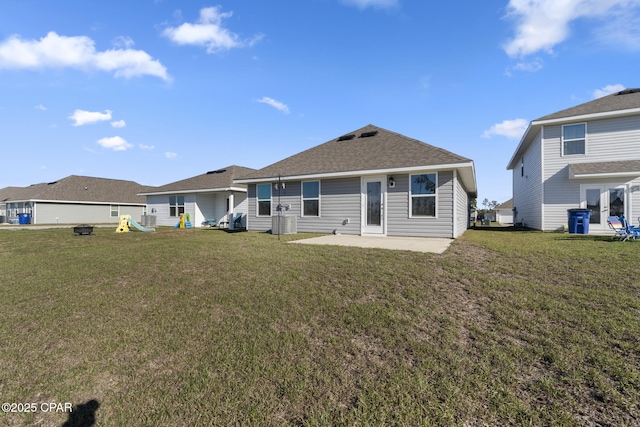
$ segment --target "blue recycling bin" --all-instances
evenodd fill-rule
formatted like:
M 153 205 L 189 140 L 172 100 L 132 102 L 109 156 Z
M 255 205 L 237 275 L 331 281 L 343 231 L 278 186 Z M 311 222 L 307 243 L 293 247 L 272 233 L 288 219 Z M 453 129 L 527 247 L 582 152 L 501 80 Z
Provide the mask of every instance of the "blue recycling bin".
M 31 214 L 27 213 L 22 213 L 18 214 L 18 223 L 21 224 L 30 224 L 31 220 Z
M 590 215 L 591 213 L 589 209 L 568 209 L 568 232 L 571 234 L 589 234 L 589 227 Z

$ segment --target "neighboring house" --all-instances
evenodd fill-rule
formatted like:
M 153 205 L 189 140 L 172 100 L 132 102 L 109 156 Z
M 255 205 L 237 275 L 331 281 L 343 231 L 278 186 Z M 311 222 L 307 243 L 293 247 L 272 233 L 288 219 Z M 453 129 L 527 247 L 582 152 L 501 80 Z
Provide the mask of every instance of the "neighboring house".
M 458 237 L 469 227 L 469 199 L 476 196 L 476 181 L 473 161 L 445 150 L 372 125 L 362 128 L 256 171 L 247 174 L 234 182 L 248 185 L 248 206 L 247 229 L 258 231 L 272 230 L 272 216 L 287 215 L 296 216 L 297 231 L 387 236 Z
M 128 214 L 135 218 L 139 218 L 146 210 L 146 199 L 136 194 L 148 188 L 132 181 L 119 180 L 72 175 L 54 182 L 35 184 L 28 187 L 7 187 L 0 190 L 0 216 L 7 222 L 17 222 L 19 214 L 30 214 L 31 224 L 39 224 L 118 223 L 120 215 Z
M 513 224 L 513 199 L 511 199 L 499 205 L 495 209 L 496 217 L 496 221 L 502 224 Z
M 233 183 L 234 178 L 254 171 L 254 169 L 238 166 L 229 166 L 224 168 L 151 189 L 139 194 L 146 197 L 148 209 L 148 215 L 156 215 L 156 224 L 162 226 L 173 226 L 179 222 L 179 214 L 189 212 L 193 226 L 198 226 L 205 220 L 214 220 L 218 223 L 225 221 L 229 222 L 229 226 L 233 227 L 233 219 L 235 214 L 239 213 L 243 214 L 242 225 L 246 224 L 247 204 L 247 185 Z
M 602 233 L 608 231 L 607 216 L 624 214 L 632 219 L 640 213 L 640 89 L 628 89 L 586 103 L 545 116 L 531 122 L 506 168 L 513 171 L 513 190 L 514 222 L 532 228 L 544 230 L 561 230 L 568 223 L 567 210 L 573 208 L 585 208 L 591 210 L 590 233 Z

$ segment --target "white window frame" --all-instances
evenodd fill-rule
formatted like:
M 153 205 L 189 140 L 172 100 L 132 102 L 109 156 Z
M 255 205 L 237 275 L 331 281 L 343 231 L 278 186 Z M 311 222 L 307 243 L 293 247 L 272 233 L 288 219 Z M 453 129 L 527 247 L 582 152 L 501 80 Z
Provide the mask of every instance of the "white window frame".
M 420 173 L 409 174 L 408 203 L 408 217 L 410 218 L 431 219 L 438 218 L 438 178 L 438 172 L 424 172 Z M 434 194 L 419 194 L 413 195 L 411 189 L 412 177 L 418 175 L 435 175 L 435 189 Z M 413 197 L 433 197 L 435 204 L 435 211 L 433 216 L 419 215 L 413 215 L 412 210 L 413 212 L 412 205 Z
M 116 218 L 120 216 L 120 206 L 118 205 L 110 205 L 110 217 L 116 217 Z M 114 215 L 114 207 L 116 208 L 115 211 L 116 215 Z
M 256 184 L 256 217 L 270 217 L 272 216 L 273 206 L 273 193 L 272 188 L 273 184 L 271 183 L 267 183 L 269 184 Z M 259 196 L 259 187 L 262 186 L 269 186 L 270 195 L 269 200 L 269 215 L 261 215 L 260 212 L 260 201 L 265 201 L 268 199 L 260 199 Z
M 186 211 L 186 199 L 184 195 L 176 195 L 172 196 L 169 196 L 169 209 L 168 213 L 170 218 L 179 218 L 180 214 L 181 213 L 185 213 Z M 175 206 L 175 214 L 177 215 L 171 215 L 171 208 Z M 172 204 L 171 201 L 172 198 L 175 198 L 176 200 L 175 204 Z M 183 202 L 181 205 L 179 199 L 181 197 L 183 198 Z M 182 212 L 180 212 L 180 207 L 182 207 Z
M 301 189 L 301 214 L 300 212 L 301 217 L 305 217 L 317 218 L 321 217 L 321 180 L 309 180 L 307 181 L 302 181 L 300 191 Z M 318 200 L 318 215 L 304 215 L 304 202 L 308 200 Z M 318 197 L 304 197 L 304 184 L 312 182 L 318 182 Z
M 587 134 L 588 136 L 587 127 L 587 122 L 581 123 L 573 123 L 565 125 L 562 125 L 561 130 L 561 148 L 562 156 L 583 156 L 587 154 Z M 583 124 L 584 128 L 584 138 L 565 139 L 564 135 L 564 131 L 565 127 L 572 126 L 578 126 Z M 565 143 L 568 142 L 581 141 L 579 140 L 584 140 L 584 153 L 565 154 Z

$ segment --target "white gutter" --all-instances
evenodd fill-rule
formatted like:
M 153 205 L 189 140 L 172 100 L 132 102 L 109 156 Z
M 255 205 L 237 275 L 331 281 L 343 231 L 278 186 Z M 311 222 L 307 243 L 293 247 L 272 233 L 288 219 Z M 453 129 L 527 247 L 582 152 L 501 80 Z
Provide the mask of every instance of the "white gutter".
M 280 179 L 284 180 L 293 181 L 317 178 L 350 177 L 355 176 L 373 175 L 410 172 L 419 171 L 432 171 L 463 168 L 469 167 L 474 170 L 473 162 L 466 163 L 446 164 L 441 164 L 429 166 L 419 166 L 385 169 L 363 170 L 353 171 L 310 174 L 283 176 L 278 176 L 243 179 L 234 179 L 234 183 L 250 183 L 269 182 Z
M 55 200 L 29 199 L 23 200 L 10 200 L 6 203 L 23 203 L 28 202 L 51 203 L 76 204 L 87 204 L 110 205 L 115 205 L 138 206 L 143 206 L 147 203 L 114 202 L 109 202 L 87 201 L 77 201 Z
M 636 177 L 640 176 L 640 171 L 636 172 L 608 172 L 604 173 L 584 174 L 574 174 L 570 167 L 569 175 L 570 179 L 578 179 L 601 178 L 606 178 L 629 177 Z
M 143 196 L 160 195 L 181 194 L 204 193 L 213 192 L 236 191 L 237 192 L 247 192 L 246 188 L 239 187 L 235 187 L 231 186 L 232 187 L 218 188 L 207 189 L 187 190 L 176 190 L 160 192 L 147 192 L 139 193 L 136 195 Z

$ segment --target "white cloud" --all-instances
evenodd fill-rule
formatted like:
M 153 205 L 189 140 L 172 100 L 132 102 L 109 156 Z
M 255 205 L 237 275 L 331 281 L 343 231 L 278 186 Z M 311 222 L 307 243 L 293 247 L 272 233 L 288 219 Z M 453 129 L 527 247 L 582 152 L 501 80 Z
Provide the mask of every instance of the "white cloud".
M 42 104 L 38 104 L 38 105 L 33 108 L 43 111 L 45 111 L 48 109 Z
M 173 152 L 165 152 L 165 157 L 168 159 L 173 159 L 177 157 L 177 153 Z
M 599 98 L 624 90 L 625 88 L 626 87 L 621 84 L 617 84 L 613 85 L 608 85 L 600 89 L 598 89 L 594 90 L 593 94 L 593 98 L 595 99 Z
M 115 46 L 121 48 L 131 48 L 135 43 L 130 37 L 118 36 L 120 37 L 116 37 L 112 43 Z
M 152 145 L 139 144 L 139 148 L 143 150 L 153 150 L 155 147 Z
M 368 7 L 381 8 L 388 8 L 396 6 L 400 0 L 342 0 L 343 4 L 351 5 L 355 6 L 361 9 L 364 9 Z
M 538 71 L 543 68 L 544 61 L 540 58 L 536 58 L 532 61 L 520 62 L 516 63 L 515 65 L 509 68 L 505 72 L 505 74 L 510 77 L 512 76 L 512 71 L 518 71 L 529 72 L 533 73 Z
M 527 120 L 520 118 L 512 120 L 505 120 L 501 123 L 495 124 L 491 126 L 488 130 L 484 131 L 482 138 L 489 138 L 494 135 L 504 136 L 511 139 L 517 139 L 521 138 L 527 128 L 528 122 Z
M 257 102 L 266 104 L 271 106 L 287 114 L 290 112 L 288 106 L 272 98 L 268 97 L 264 97 L 258 100 L 257 101 Z
M 115 128 L 122 128 L 126 126 L 126 124 L 125 120 L 119 120 L 117 121 L 113 121 L 111 122 L 111 126 Z
M 72 115 L 68 117 L 70 119 L 74 121 L 73 126 L 81 126 L 87 124 L 95 123 L 100 121 L 104 121 L 111 120 L 112 116 L 111 115 L 112 112 L 109 110 L 105 110 L 105 113 L 97 112 L 93 112 L 76 109 Z
M 261 39 L 262 35 L 255 36 L 252 40 L 240 40 L 240 36 L 223 27 L 222 20 L 231 17 L 233 13 L 231 12 L 222 13 L 219 6 L 200 9 L 200 19 L 195 23 L 185 23 L 177 27 L 170 27 L 165 29 L 162 33 L 163 35 L 179 45 L 188 45 L 205 46 L 208 53 L 214 53 L 240 47 L 251 46 Z
M 0 68 L 13 69 L 73 68 L 85 71 L 95 70 L 113 72 L 115 77 L 131 78 L 146 75 L 156 76 L 166 81 L 171 80 L 165 67 L 159 62 L 142 50 L 124 49 L 112 49 L 100 52 L 95 49 L 94 42 L 91 38 L 84 36 L 77 36 L 73 37 L 61 36 L 54 32 L 50 32 L 39 40 L 23 40 L 18 36 L 12 36 L 0 43 Z
M 607 19 L 613 16 L 619 17 L 633 15 L 637 17 L 637 8 L 640 4 L 640 0 L 563 0 L 510 0 L 507 9 L 507 18 L 513 18 L 517 23 L 516 36 L 503 47 L 506 53 L 512 57 L 521 57 L 541 51 L 552 53 L 554 47 L 568 38 L 570 34 L 570 25 L 572 21 L 582 18 L 590 18 L 594 20 L 593 24 L 596 25 L 595 20 L 601 20 L 607 27 Z M 636 23 L 638 19 L 618 19 L 618 22 L 623 23 L 628 29 L 618 27 L 616 31 L 621 34 L 627 31 L 637 36 Z
M 105 148 L 114 150 L 115 151 L 124 151 L 134 146 L 126 141 L 126 140 L 119 136 L 115 136 L 113 137 L 109 137 L 103 138 L 97 141 L 97 144 Z

